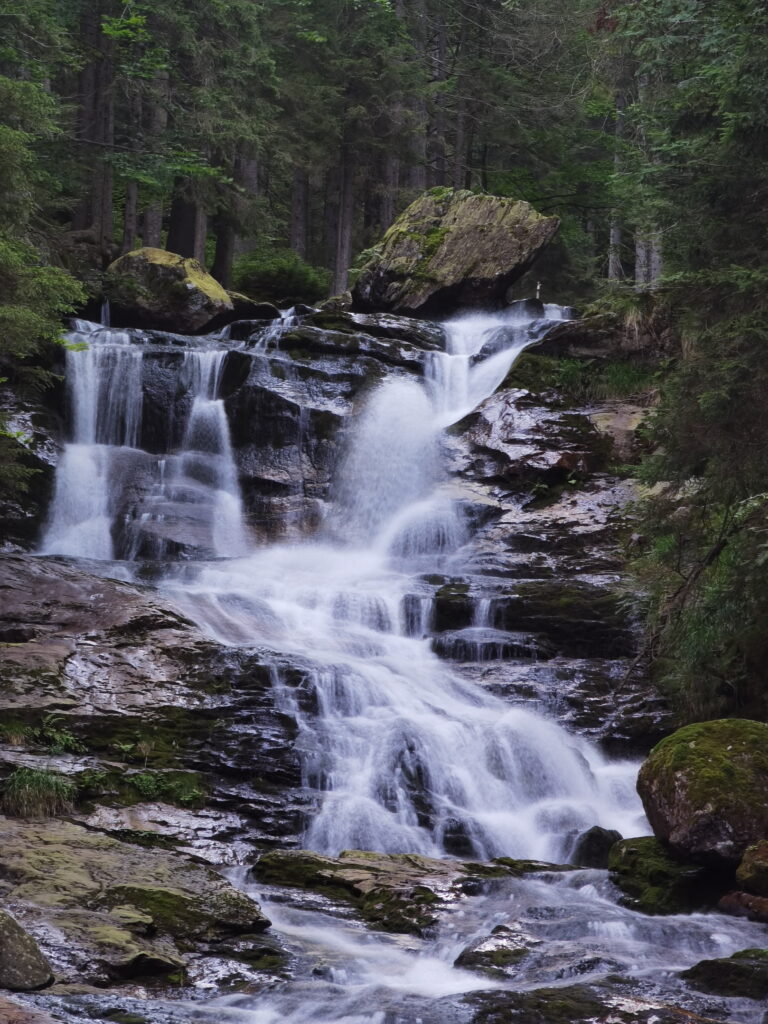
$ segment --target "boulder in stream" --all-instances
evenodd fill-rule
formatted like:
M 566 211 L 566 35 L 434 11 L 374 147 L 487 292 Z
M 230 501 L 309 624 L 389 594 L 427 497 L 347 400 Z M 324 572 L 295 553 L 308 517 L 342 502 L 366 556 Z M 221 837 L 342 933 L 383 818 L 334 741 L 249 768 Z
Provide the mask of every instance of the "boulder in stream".
M 504 304 L 510 285 L 525 273 L 559 229 L 557 217 L 544 217 L 523 201 L 440 187 L 424 193 L 397 218 L 360 272 L 352 292 L 354 308 L 361 310 L 388 310 L 418 316 L 443 315 L 462 308 Z
M 26 932 L 10 914 L 0 910 L 0 988 L 8 989 L 12 991 L 32 991 L 50 984 L 53 979 L 51 968 L 34 938 Z
M 108 267 L 105 287 L 118 321 L 126 326 L 168 329 L 183 333 L 195 333 L 223 314 L 234 311 L 233 301 L 224 288 L 207 273 L 199 261 L 152 247 L 144 247 L 121 256 Z
M 735 868 L 748 846 L 768 837 L 768 724 L 748 720 L 728 719 L 695 724 L 684 727 L 665 739 L 654 748 L 642 767 L 638 779 L 638 791 L 656 836 L 683 858 Z
M 762 1000 L 768 999 L 768 949 L 745 949 L 729 957 L 702 961 L 680 974 L 693 989 L 714 995 Z

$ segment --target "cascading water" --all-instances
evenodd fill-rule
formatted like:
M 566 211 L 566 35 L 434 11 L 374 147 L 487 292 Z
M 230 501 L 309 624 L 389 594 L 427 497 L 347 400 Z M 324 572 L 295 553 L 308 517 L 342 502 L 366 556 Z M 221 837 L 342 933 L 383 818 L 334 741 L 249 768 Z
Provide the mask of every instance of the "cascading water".
M 225 353 L 224 349 L 197 347 L 185 350 L 181 372 L 192 401 L 180 449 L 157 457 L 141 450 L 144 357 L 147 339 L 139 332 L 114 330 L 79 321 L 68 336 L 67 385 L 73 428 L 73 441 L 66 446 L 57 470 L 51 513 L 41 546 L 41 553 L 102 559 L 135 558 L 142 544 L 156 558 L 166 553 L 167 524 L 173 519 L 175 534 L 181 529 L 200 548 L 218 556 L 235 556 L 245 552 L 247 545 L 238 483 L 224 407 L 217 391 Z
M 293 690 L 275 669 L 277 697 L 297 720 L 305 785 L 319 795 L 303 841 L 308 847 L 333 854 L 347 848 L 440 855 L 446 852 L 483 858 L 504 855 L 555 860 L 565 856 L 569 837 L 594 824 L 632 832 L 641 818 L 633 788 L 635 766 L 607 763 L 594 748 L 534 713 L 509 706 L 463 681 L 433 655 L 420 623 L 415 630 L 405 607 L 416 574 L 439 570 L 468 538 L 439 459 L 440 433 L 495 390 L 522 349 L 532 341 L 531 317 L 465 316 L 447 325 L 447 352 L 430 354 L 426 385 L 393 377 L 377 387 L 351 436 L 348 453 L 340 468 L 331 529 L 337 541 L 262 549 L 247 557 L 202 569 L 196 581 L 172 592 L 177 603 L 223 643 L 266 644 L 305 662 L 316 709 L 311 715 L 298 708 Z
M 432 605 L 418 585 L 425 574 L 449 572 L 472 544 L 441 459 L 441 434 L 495 391 L 522 350 L 564 312 L 548 306 L 543 319 L 520 313 L 463 316 L 446 325 L 446 351 L 428 353 L 424 384 L 393 374 L 376 389 L 349 435 L 325 529 L 313 542 L 248 549 L 226 416 L 219 392 L 227 338 L 187 339 L 173 370 L 191 397 L 170 450 L 143 452 L 142 393 L 144 346 L 142 335 L 80 324 L 69 338 L 88 347 L 68 352 L 68 386 L 75 430 L 60 463 L 43 551 L 90 558 L 171 556 L 186 545 L 202 560 L 161 583 L 165 595 L 222 644 L 258 649 L 261 660 L 272 661 L 275 700 L 299 725 L 295 746 L 314 805 L 301 840 L 306 847 L 335 855 L 346 847 L 482 859 L 503 855 L 558 861 L 567 856 L 573 836 L 596 823 L 632 836 L 647 830 L 634 789 L 635 764 L 609 762 L 592 745 L 539 714 L 495 698 L 440 661 L 431 648 Z M 359 925 L 316 910 L 287 908 L 280 893 L 264 909 L 312 980 L 292 979 L 257 995 L 243 994 L 185 1007 L 183 1019 L 166 1006 L 157 1019 L 243 1024 L 414 1024 L 463 1024 L 470 1014 L 459 995 L 504 984 L 451 966 L 459 951 L 500 924 L 523 925 L 538 944 L 515 978 L 515 990 L 582 982 L 620 973 L 639 980 L 665 1001 L 684 992 L 673 972 L 698 960 L 762 944 L 758 926 L 711 914 L 654 919 L 617 906 L 604 871 L 580 871 L 545 879 L 511 879 L 486 896 L 466 897 L 429 941 L 368 934 Z M 468 633 L 492 634 L 492 601 L 480 597 Z M 728 1020 L 756 1022 L 754 1006 L 746 1001 L 728 1006 Z M 278 344 L 285 318 L 257 338 L 255 348 Z

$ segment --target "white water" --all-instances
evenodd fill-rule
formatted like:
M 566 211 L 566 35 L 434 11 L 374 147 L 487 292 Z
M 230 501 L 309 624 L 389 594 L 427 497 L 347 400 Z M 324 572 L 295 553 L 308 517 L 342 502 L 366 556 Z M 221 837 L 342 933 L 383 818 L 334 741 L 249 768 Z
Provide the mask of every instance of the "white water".
M 282 704 L 297 720 L 305 786 L 317 794 L 317 806 L 304 835 L 305 846 L 334 855 L 347 848 L 440 855 L 446 851 L 486 858 L 502 855 L 556 860 L 565 856 L 574 835 L 595 824 L 635 835 L 643 819 L 634 790 L 635 765 L 607 762 L 593 746 L 533 712 L 511 707 L 462 680 L 433 654 L 422 630 L 407 622 L 406 601 L 415 573 L 438 570 L 467 538 L 440 466 L 439 438 L 443 425 L 456 421 L 494 390 L 529 340 L 530 321 L 476 314 L 448 324 L 448 353 L 435 353 L 425 385 L 395 377 L 383 383 L 372 396 L 354 432 L 340 471 L 332 526 L 334 541 L 267 547 L 247 557 L 203 567 L 194 581 L 171 589 L 176 603 L 223 643 L 266 646 L 306 665 L 307 683 L 317 711 L 304 712 L 275 667 L 275 689 Z M 497 342 L 503 330 L 502 349 L 474 366 L 471 358 L 489 342 Z
M 133 558 L 148 529 L 155 531 L 157 554 L 162 554 L 164 523 L 182 518 L 196 534 L 206 533 L 211 553 L 227 557 L 245 553 L 247 546 L 237 475 L 231 448 L 228 423 L 218 391 L 225 350 L 199 347 L 185 350 L 181 372 L 193 399 L 180 451 L 157 459 L 140 451 L 143 399 L 144 337 L 138 332 L 122 331 L 78 321 L 68 338 L 66 378 L 72 425 L 72 442 L 66 445 L 56 473 L 54 497 L 40 553 L 111 560 L 117 556 Z M 126 490 L 134 494 L 123 524 L 116 523 L 117 509 L 125 506 Z M 124 526 L 122 546 L 117 551 L 114 539 L 116 525 Z
M 81 327 L 71 340 L 89 340 L 89 349 L 67 357 L 75 430 L 60 465 L 45 551 L 108 559 L 113 555 L 114 506 L 122 472 L 140 455 L 152 464 L 153 481 L 138 507 L 157 530 L 189 509 L 188 530 L 199 530 L 200 507 L 216 553 L 228 558 L 186 570 L 184 584 L 166 580 L 165 591 L 213 637 L 226 644 L 259 648 L 272 661 L 276 700 L 298 721 L 304 784 L 317 801 L 303 837 L 304 846 L 334 854 L 345 848 L 486 858 L 501 854 L 555 861 L 565 857 L 574 835 L 596 823 L 632 836 L 648 831 L 634 790 L 635 764 L 608 762 L 593 746 L 540 715 L 503 703 L 465 681 L 430 651 L 430 601 L 419 597 L 415 576 L 444 569 L 471 538 L 456 509 L 440 456 L 440 434 L 493 392 L 530 339 L 531 323 L 523 318 L 471 315 L 450 323 L 447 352 L 430 354 L 424 385 L 393 376 L 374 393 L 355 428 L 339 471 L 334 511 L 324 538 L 295 545 L 275 545 L 248 552 L 226 417 L 218 394 L 223 352 L 205 347 L 187 352 L 183 369 L 193 398 L 180 451 L 153 458 L 140 452 L 141 352 L 124 333 Z M 316 910 L 264 904 L 276 931 L 301 962 L 304 976 L 257 995 L 238 995 L 186 1007 L 187 1019 L 245 1024 L 451 1024 L 467 1019 L 460 996 L 497 983 L 451 965 L 460 950 L 501 923 L 520 925 L 543 940 L 513 984 L 516 989 L 562 985 L 623 972 L 676 1001 L 683 991 L 673 972 L 700 959 L 764 944 L 761 927 L 713 914 L 651 919 L 619 907 L 603 872 L 580 872 L 555 878 L 511 880 L 505 890 L 459 901 L 433 940 L 376 935 Z M 730 1004 L 726 1019 L 751 1023 L 762 1018 L 751 1003 Z M 473 619 L 477 630 L 488 628 L 488 602 L 479 601 Z M 297 668 L 304 676 L 298 701 Z

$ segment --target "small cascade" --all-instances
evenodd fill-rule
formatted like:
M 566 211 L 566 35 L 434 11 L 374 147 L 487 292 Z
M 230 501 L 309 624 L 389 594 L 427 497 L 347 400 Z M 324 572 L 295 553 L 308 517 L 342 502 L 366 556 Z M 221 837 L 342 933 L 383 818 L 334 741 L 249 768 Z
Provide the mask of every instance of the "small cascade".
M 73 439 L 65 448 L 57 470 L 53 501 L 40 552 L 101 559 L 150 557 L 161 558 L 183 545 L 217 556 L 237 556 L 248 550 L 240 494 L 223 401 L 217 396 L 225 349 L 197 348 L 185 350 L 180 374 L 192 399 L 180 449 L 154 456 L 141 449 L 146 340 L 141 332 L 111 329 L 76 321 L 68 337 L 67 380 Z

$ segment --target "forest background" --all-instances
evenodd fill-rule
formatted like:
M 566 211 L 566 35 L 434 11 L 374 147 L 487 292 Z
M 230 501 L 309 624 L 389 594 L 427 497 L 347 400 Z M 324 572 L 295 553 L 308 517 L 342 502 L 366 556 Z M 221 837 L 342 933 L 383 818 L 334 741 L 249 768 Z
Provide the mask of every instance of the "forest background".
M 14 395 L 41 391 L 53 382 L 63 317 L 99 295 L 103 270 L 119 254 L 147 244 L 201 259 L 224 285 L 285 303 L 344 291 L 365 253 L 408 202 L 425 189 L 445 186 L 515 196 L 562 220 L 561 234 L 534 270 L 546 298 L 620 318 L 626 328 L 675 341 L 647 354 L 642 398 L 653 409 L 643 428 L 640 463 L 626 469 L 646 483 L 631 559 L 643 593 L 644 663 L 677 702 L 682 720 L 733 713 L 768 719 L 768 269 L 768 10 L 760 0 L 411 0 L 4 0 L 0 10 L 0 372 Z M 21 438 L 0 432 L 0 487 L 21 494 L 32 479 Z M 589 390 L 589 369 L 552 365 L 553 382 Z

